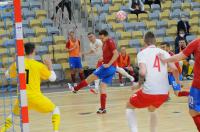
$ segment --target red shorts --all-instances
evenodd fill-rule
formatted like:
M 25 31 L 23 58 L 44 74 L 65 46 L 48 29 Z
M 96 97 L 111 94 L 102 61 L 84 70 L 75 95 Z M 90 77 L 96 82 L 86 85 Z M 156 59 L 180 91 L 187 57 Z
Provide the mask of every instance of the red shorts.
M 134 107 L 139 108 L 145 108 L 151 106 L 155 106 L 153 107 L 159 108 L 168 98 L 168 94 L 164 95 L 166 94 L 160 95 L 154 95 L 146 94 L 142 92 L 142 89 L 138 91 L 130 97 L 130 105 L 131 103 Z

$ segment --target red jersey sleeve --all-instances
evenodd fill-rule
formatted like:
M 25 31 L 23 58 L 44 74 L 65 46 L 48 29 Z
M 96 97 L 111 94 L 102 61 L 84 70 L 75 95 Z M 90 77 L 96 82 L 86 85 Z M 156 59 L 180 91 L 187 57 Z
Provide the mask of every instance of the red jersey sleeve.
M 109 45 L 109 47 L 112 52 L 115 50 L 116 50 L 116 46 L 113 40 L 110 39 L 109 42 L 110 40 Z
M 193 53 L 194 53 L 194 52 L 197 48 L 198 43 L 200 43 L 200 39 L 197 39 L 188 44 L 188 46 L 182 51 L 184 55 L 188 57 L 189 56 Z
M 70 45 L 70 41 L 68 40 L 66 43 L 66 48 L 69 49 Z

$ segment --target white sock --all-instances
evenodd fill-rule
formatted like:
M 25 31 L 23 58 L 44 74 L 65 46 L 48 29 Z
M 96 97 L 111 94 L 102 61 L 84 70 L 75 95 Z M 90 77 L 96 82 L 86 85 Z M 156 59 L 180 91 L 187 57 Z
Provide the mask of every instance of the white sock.
M 156 112 L 150 112 L 150 132 L 156 132 L 157 121 L 157 117 Z
M 134 78 L 126 72 L 123 68 L 117 67 L 116 71 L 117 69 L 117 73 L 118 72 L 124 76 L 130 79 L 131 82 L 135 81 L 134 80 Z
M 60 115 L 60 111 L 59 107 L 56 106 L 52 114 L 55 115 L 53 114 Z
M 131 131 L 132 132 L 138 132 L 137 123 L 136 115 L 134 110 L 132 109 L 126 109 L 126 114 L 128 121 L 129 127 Z
M 94 81 L 95 85 L 95 88 L 98 92 L 99 88 L 100 80 L 98 79 Z

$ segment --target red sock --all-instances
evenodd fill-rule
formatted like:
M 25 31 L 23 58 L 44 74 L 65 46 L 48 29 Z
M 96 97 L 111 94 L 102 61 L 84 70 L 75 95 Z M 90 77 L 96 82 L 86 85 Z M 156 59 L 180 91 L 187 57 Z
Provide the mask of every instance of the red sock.
M 84 80 L 84 75 L 81 71 L 79 74 L 80 79 L 83 80 Z
M 71 79 L 74 84 L 76 82 L 75 75 L 76 74 L 71 74 Z
M 199 132 L 200 132 L 200 115 L 196 115 L 198 116 L 193 117 L 193 119 Z
M 74 87 L 75 92 L 76 91 L 77 91 L 84 87 L 88 86 L 88 82 L 87 84 L 86 80 L 81 81 L 76 87 Z
M 119 82 L 122 83 L 122 76 L 119 72 Z
M 101 94 L 100 97 L 101 109 L 105 109 L 106 105 L 106 99 L 107 95 L 105 94 Z
M 187 91 L 181 91 L 178 93 L 178 97 L 187 96 L 189 96 L 189 92 Z

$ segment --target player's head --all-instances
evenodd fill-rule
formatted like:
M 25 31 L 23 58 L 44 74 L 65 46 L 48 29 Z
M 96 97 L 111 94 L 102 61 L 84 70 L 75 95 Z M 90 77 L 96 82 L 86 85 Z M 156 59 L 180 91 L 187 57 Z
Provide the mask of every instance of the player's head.
M 94 43 L 96 41 L 96 37 L 93 32 L 89 32 L 88 34 L 88 38 L 90 42 Z
M 179 44 L 180 48 L 185 48 L 187 44 L 186 40 L 184 38 L 180 38 L 179 40 Z
M 147 46 L 152 45 L 154 45 L 156 43 L 156 39 L 154 33 L 150 31 L 148 31 L 144 36 L 144 41 Z
M 164 42 L 160 44 L 160 48 L 166 51 L 170 51 L 170 44 L 168 42 Z
M 35 45 L 32 43 L 27 43 L 24 45 L 25 51 L 25 53 L 28 57 L 30 55 L 34 55 L 35 53 Z
M 69 33 L 69 38 L 71 39 L 75 39 L 75 34 L 74 30 L 70 30 Z
M 108 32 L 105 30 L 101 30 L 99 33 L 99 38 L 100 38 L 102 42 L 106 41 L 106 40 L 108 37 Z
M 121 50 L 120 51 L 122 55 L 125 55 L 126 53 L 126 47 L 121 47 Z

